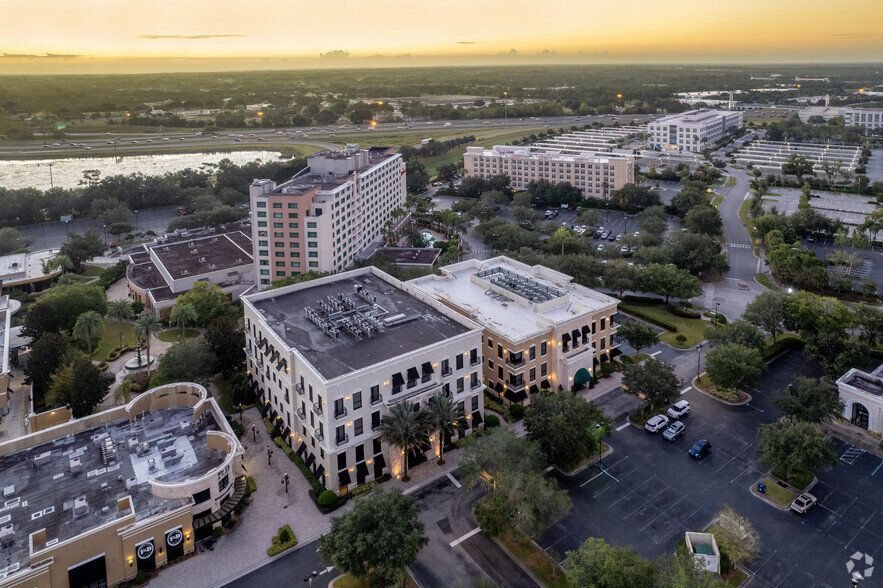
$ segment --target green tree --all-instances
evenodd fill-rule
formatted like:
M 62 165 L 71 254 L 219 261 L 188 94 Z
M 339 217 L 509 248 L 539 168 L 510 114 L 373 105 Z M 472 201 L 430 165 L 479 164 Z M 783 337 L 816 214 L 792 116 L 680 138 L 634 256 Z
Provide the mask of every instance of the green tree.
M 685 550 L 674 555 L 667 554 L 659 557 L 653 562 L 654 580 L 650 585 L 656 588 L 725 588 L 727 584 L 711 572 L 705 570 L 701 563 L 691 554 Z
M 493 489 L 477 503 L 475 513 L 482 530 L 490 537 L 508 533 L 532 535 L 568 513 L 572 505 L 566 491 L 559 490 L 556 484 L 543 476 L 544 462 L 541 450 L 537 443 L 528 438 L 518 437 L 512 429 L 501 427 L 492 429 L 480 439 L 474 439 L 465 447 L 460 469 L 468 488 L 480 482 L 488 483 Z
M 643 322 L 635 320 L 623 322 L 619 327 L 617 331 L 617 337 L 626 340 L 635 350 L 636 354 L 639 354 L 643 348 L 650 347 L 658 343 L 658 330 L 654 327 Z
M 701 204 L 692 208 L 686 215 L 684 219 L 684 226 L 691 232 L 703 234 L 714 237 L 719 236 L 723 226 L 721 217 L 717 208 L 709 204 Z
M 225 294 L 218 286 L 202 281 L 197 281 L 189 291 L 184 294 L 177 297 L 176 301 L 176 305 L 191 304 L 195 309 L 197 313 L 197 317 L 196 324 L 203 326 L 207 325 L 210 321 L 224 313 L 227 307 L 227 299 Z
M 702 291 L 701 282 L 687 271 L 672 266 L 657 264 L 652 264 L 644 268 L 641 276 L 640 287 L 641 291 L 651 292 L 661 295 L 667 303 L 672 296 L 681 299 L 688 299 L 699 295 Z
M 73 329 L 73 334 L 77 337 L 86 339 L 88 351 L 88 357 L 92 359 L 92 337 L 95 332 L 101 329 L 103 322 L 102 316 L 95 311 L 87 311 L 78 316 Z
M 216 358 L 215 371 L 227 377 L 241 369 L 245 361 L 245 349 L 246 342 L 245 333 L 236 321 L 226 316 L 220 316 L 209 323 L 204 336 Z
M 706 357 L 706 370 L 710 379 L 718 387 L 731 390 L 754 385 L 758 382 L 765 366 L 759 350 L 736 343 L 727 343 L 709 352 Z
M 78 274 L 82 269 L 82 264 L 103 254 L 107 249 L 107 245 L 96 231 L 89 229 L 82 236 L 76 233 L 70 234 L 65 242 L 60 246 L 60 254 L 65 256 L 70 259 L 73 265 L 73 270 Z
M 134 316 L 131 304 L 125 299 L 121 299 L 113 301 L 107 303 L 107 317 L 118 322 L 119 330 L 119 346 L 122 347 L 123 331 L 123 320 L 130 319 Z
M 170 314 L 170 322 L 181 327 L 181 333 L 180 338 L 183 339 L 186 325 L 195 323 L 198 318 L 198 314 L 192 303 L 176 303 L 173 307 Z
M 589 538 L 575 551 L 567 551 L 563 566 L 567 573 L 568 585 L 574 588 L 645 588 L 653 585 L 653 565 L 642 558 L 632 546 L 620 548 L 609 545 L 601 538 Z
M 0 255 L 6 255 L 25 249 L 33 243 L 34 239 L 21 233 L 16 229 L 9 227 L 0 228 Z
M 652 410 L 657 406 L 667 404 L 673 401 L 678 396 L 678 380 L 674 373 L 673 366 L 656 358 L 650 358 L 641 364 L 626 364 L 623 369 L 622 383 L 627 389 L 628 393 L 637 396 L 643 396 Z
M 76 355 L 70 363 L 58 369 L 51 377 L 51 383 L 47 396 L 47 402 L 52 406 L 62 406 L 66 405 L 70 407 L 74 418 L 82 418 L 91 414 L 93 410 L 103 399 L 109 388 L 109 383 L 92 363 L 91 360 L 82 355 Z
M 733 565 L 739 565 L 753 561 L 758 557 L 760 550 L 760 537 L 748 519 L 740 515 L 726 503 L 716 514 L 717 521 L 715 525 L 714 537 L 722 553 L 726 553 Z
M 151 313 L 142 316 L 135 322 L 135 332 L 136 336 L 146 341 L 146 350 L 148 359 L 147 372 L 149 376 L 151 371 L 150 362 L 151 338 L 158 333 L 162 327 L 161 323 L 157 317 Z
M 89 311 L 94 311 L 101 315 L 106 313 L 106 296 L 103 288 L 98 286 L 82 284 L 72 284 L 53 287 L 43 293 L 28 309 L 24 319 L 22 332 L 25 336 L 36 339 L 46 332 L 71 332 L 79 315 Z
M 719 347 L 730 343 L 734 343 L 742 345 L 746 347 L 761 350 L 765 347 L 765 342 L 763 334 L 753 325 L 744 320 L 740 319 L 730 323 L 719 325 L 706 329 L 706 339 L 713 345 Z
M 813 475 L 824 467 L 836 464 L 837 458 L 832 440 L 821 435 L 814 424 L 801 421 L 781 421 L 760 426 L 758 447 L 763 462 L 771 466 L 776 475 L 790 480 L 796 475 Z
M 721 245 L 709 235 L 686 232 L 677 232 L 668 239 L 667 247 L 670 257 L 677 267 L 688 271 L 692 274 L 708 279 L 722 275 L 728 271 L 729 265 L 721 251 Z
M 598 438 L 595 426 L 608 427 L 609 421 L 593 402 L 589 402 L 569 391 L 545 391 L 533 399 L 526 412 L 524 421 L 529 437 L 538 443 L 548 461 L 568 470 L 573 469 L 582 459 L 595 453 L 598 448 Z
M 32 385 L 35 399 L 43 399 L 51 382 L 51 375 L 59 368 L 70 349 L 70 342 L 65 335 L 54 332 L 47 332 L 33 342 L 28 355 L 28 360 L 23 369 L 25 383 Z
M 843 416 L 844 412 L 844 403 L 840 400 L 838 390 L 834 386 L 817 379 L 801 376 L 796 376 L 787 392 L 781 393 L 772 399 L 772 403 L 783 411 L 787 418 L 816 424 L 832 421 Z
M 637 266 L 631 265 L 623 259 L 617 259 L 605 264 L 603 272 L 605 286 L 618 293 L 620 299 L 626 290 L 636 288 L 640 282 L 641 276 L 641 269 Z
M 630 213 L 638 212 L 652 206 L 656 206 L 661 204 L 659 193 L 655 190 L 649 187 L 644 187 L 638 186 L 632 183 L 627 183 L 621 188 L 611 193 L 611 205 Z
M 119 405 L 126 404 L 130 401 L 132 393 L 139 389 L 138 385 L 128 377 L 114 389 L 114 404 Z
M 859 337 L 870 346 L 875 346 L 883 337 L 883 311 L 876 307 L 862 303 L 855 306 L 853 310 L 855 324 L 859 329 Z
M 353 508 L 343 516 L 331 518 L 331 530 L 319 538 L 319 551 L 324 561 L 333 563 L 340 570 L 359 578 L 375 578 L 383 585 L 390 585 L 403 581 L 403 570 L 415 562 L 420 549 L 428 543 L 424 525 L 419 518 L 415 498 L 404 495 L 399 488 L 386 491 L 379 487 L 373 491 L 355 499 Z
M 775 342 L 777 335 L 784 331 L 786 295 L 780 291 L 765 291 L 748 304 L 743 315 L 743 320 L 763 330 L 772 337 L 772 341 Z
M 431 398 L 428 412 L 432 431 L 438 435 L 439 451 L 438 465 L 444 465 L 444 446 L 454 434 L 465 430 L 466 416 L 463 410 L 459 407 L 459 403 L 455 403 L 449 395 L 439 392 Z
M 427 444 L 432 424 L 428 413 L 424 411 L 415 412 L 413 406 L 410 402 L 404 401 L 393 405 L 388 415 L 383 420 L 379 428 L 381 441 L 403 450 L 403 472 L 402 481 L 407 483 L 410 479 L 408 472 L 408 462 L 409 454 L 412 449 L 419 449 L 421 445 Z
M 215 373 L 215 367 L 216 359 L 206 339 L 196 338 L 181 341 L 171 346 L 162 356 L 159 361 L 158 370 L 162 375 L 163 381 L 170 382 L 191 381 L 205 386 L 210 382 Z
M 408 191 L 414 193 L 424 191 L 429 180 L 429 176 L 424 166 L 417 157 L 412 157 L 407 162 L 406 185 Z

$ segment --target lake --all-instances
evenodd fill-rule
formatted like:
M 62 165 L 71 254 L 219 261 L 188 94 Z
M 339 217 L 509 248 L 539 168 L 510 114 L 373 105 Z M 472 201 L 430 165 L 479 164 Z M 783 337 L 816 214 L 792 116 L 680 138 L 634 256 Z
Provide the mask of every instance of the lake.
M 280 153 L 276 151 L 236 151 L 223 153 L 200 153 L 92 158 L 71 158 L 17 161 L 0 161 L 0 186 L 11 189 L 26 188 L 37 188 L 43 190 L 50 188 L 50 170 L 52 186 L 64 188 L 75 188 L 81 183 L 84 170 L 99 170 L 102 178 L 115 175 L 127 175 L 138 172 L 150 176 L 174 172 L 189 168 L 197 168 L 207 163 L 215 164 L 224 159 L 230 159 L 234 164 L 241 165 L 256 161 L 268 162 L 279 159 Z

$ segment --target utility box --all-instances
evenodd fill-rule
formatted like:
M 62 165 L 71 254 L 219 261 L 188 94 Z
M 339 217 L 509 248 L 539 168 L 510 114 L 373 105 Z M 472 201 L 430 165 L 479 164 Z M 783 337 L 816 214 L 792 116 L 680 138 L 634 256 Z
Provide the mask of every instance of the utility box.
M 686 545 L 693 557 L 699 561 L 704 569 L 719 574 L 720 572 L 720 553 L 714 535 L 709 533 L 686 532 L 685 537 Z

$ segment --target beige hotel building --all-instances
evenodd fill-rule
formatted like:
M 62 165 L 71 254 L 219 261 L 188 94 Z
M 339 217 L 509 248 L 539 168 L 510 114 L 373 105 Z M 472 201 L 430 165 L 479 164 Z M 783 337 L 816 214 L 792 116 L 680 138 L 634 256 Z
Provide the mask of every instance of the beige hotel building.
M 531 266 L 501 256 L 486 261 L 470 260 L 441 268 L 442 275 L 432 275 L 409 281 L 409 285 L 482 326 L 483 378 L 485 384 L 510 403 L 529 403 L 529 397 L 543 389 L 586 385 L 600 363 L 611 360 L 619 351 L 614 337 L 618 325 L 614 321 L 618 300 L 572 282 L 572 277 L 539 265 Z
M 530 182 L 543 179 L 553 183 L 566 182 L 580 189 L 585 197 L 606 198 L 612 191 L 622 188 L 625 184 L 634 182 L 635 163 L 633 156 L 610 154 L 563 154 L 559 151 L 548 149 L 538 151 L 530 147 L 497 145 L 490 149 L 479 147 L 468 147 L 464 159 L 465 174 L 485 178 L 496 175 L 508 175 L 515 190 L 524 190 Z

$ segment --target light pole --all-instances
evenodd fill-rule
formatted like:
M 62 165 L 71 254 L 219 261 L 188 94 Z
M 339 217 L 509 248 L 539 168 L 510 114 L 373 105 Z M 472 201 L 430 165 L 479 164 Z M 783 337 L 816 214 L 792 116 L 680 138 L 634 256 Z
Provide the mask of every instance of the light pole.
M 273 453 L 268 444 L 267 448 L 268 460 L 268 465 L 271 465 L 271 457 Z
M 282 481 L 281 483 L 285 485 L 285 489 L 287 495 L 288 492 L 289 482 L 289 473 L 285 472 L 282 477 Z
M 715 324 L 718 324 L 718 308 L 720 303 L 716 301 L 715 306 Z
M 599 451 L 599 466 L 603 471 L 602 452 L 602 443 L 601 439 L 603 431 L 601 423 L 596 423 L 596 431 L 598 439 Z
M 508 107 L 507 98 L 508 92 L 504 91 L 504 128 L 508 128 L 507 105 Z
M 241 424 L 243 422 L 243 418 L 242 403 L 240 401 L 239 405 L 240 419 Z
M 50 177 L 50 189 L 54 188 L 53 174 L 52 169 L 53 163 L 50 162 L 48 165 L 49 169 Z
M 104 233 L 104 238 L 105 244 L 107 241 L 107 225 L 105 224 L 103 225 Z
M 254 422 L 252 425 L 253 437 L 253 441 L 256 442 L 256 430 Z
M 700 343 L 697 347 L 698 356 L 697 363 L 697 379 L 700 375 L 701 371 L 701 345 Z
M 136 229 L 140 228 L 139 227 L 138 218 L 138 210 L 134 210 L 135 219 L 136 223 Z
M 263 128 L 262 125 L 262 118 L 264 113 L 262 111 L 258 111 L 257 114 L 259 118 L 259 121 L 261 129 Z
M 310 575 L 304 578 L 304 583 L 309 583 L 309 587 L 311 588 L 312 586 L 312 582 L 313 578 L 317 577 L 318 573 L 317 571 L 313 571 Z

